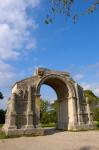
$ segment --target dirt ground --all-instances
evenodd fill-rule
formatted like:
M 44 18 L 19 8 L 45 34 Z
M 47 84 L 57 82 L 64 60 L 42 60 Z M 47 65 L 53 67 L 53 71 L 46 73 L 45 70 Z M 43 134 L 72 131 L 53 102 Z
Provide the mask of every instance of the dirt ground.
M 54 132 L 45 136 L 31 137 L 24 137 L 8 139 L 1 139 L 0 142 L 0 150 L 99 150 L 99 131 L 92 131 L 74 132 L 68 132 L 64 131 L 66 132 Z

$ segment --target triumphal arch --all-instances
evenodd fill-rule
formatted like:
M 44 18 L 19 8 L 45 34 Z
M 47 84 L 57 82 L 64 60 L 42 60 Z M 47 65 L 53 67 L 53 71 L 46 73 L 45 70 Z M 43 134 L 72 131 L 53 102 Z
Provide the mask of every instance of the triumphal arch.
M 82 87 L 75 82 L 71 77 L 69 73 L 65 72 L 51 70 L 43 68 L 37 68 L 33 76 L 30 77 L 15 83 L 15 84 L 12 89 L 12 96 L 9 98 L 7 106 L 6 118 L 5 123 L 3 127 L 3 132 L 4 130 L 7 135 L 24 135 L 39 134 L 43 134 L 45 130 L 41 128 L 40 123 L 40 89 L 42 85 L 42 84 L 46 84 L 54 89 L 57 95 L 58 104 L 56 129 L 71 130 L 78 130 L 89 129 L 93 128 L 93 125 L 92 114 L 90 110 L 90 107 L 88 103 L 88 98 L 85 97 L 83 91 Z

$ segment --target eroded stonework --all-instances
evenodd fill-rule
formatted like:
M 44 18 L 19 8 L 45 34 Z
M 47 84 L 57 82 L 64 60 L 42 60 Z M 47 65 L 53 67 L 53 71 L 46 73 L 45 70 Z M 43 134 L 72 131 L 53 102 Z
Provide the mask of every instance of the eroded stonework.
M 38 134 L 43 135 L 44 131 L 40 126 L 40 89 L 42 85 L 43 84 L 44 84 L 48 85 L 54 89 L 57 95 L 58 103 L 57 119 L 56 128 L 58 129 L 69 130 L 73 130 L 90 129 L 94 128 L 92 116 L 88 102 L 88 98 L 85 98 L 84 95 L 82 87 L 75 82 L 71 77 L 69 73 L 65 72 L 55 71 L 43 68 L 38 68 L 33 76 L 29 78 L 27 78 L 18 82 L 16 82 L 12 89 L 12 95 L 8 101 L 7 108 L 5 124 L 4 123 L 3 130 L 7 135 L 11 135 Z

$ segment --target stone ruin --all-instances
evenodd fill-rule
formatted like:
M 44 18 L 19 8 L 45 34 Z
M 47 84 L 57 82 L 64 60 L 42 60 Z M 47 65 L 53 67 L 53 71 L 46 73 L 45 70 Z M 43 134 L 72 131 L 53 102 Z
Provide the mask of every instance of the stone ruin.
M 2 130 L 6 133 L 6 135 L 12 136 L 21 135 L 32 135 L 30 134 L 43 135 L 45 130 L 41 128 L 40 121 L 40 89 L 43 84 L 45 84 L 53 88 L 55 91 L 57 95 L 58 104 L 56 129 L 58 129 L 76 131 L 78 130 L 93 129 L 94 127 L 92 116 L 92 114 L 90 110 L 90 106 L 88 103 L 88 98 L 84 97 L 83 88 L 74 81 L 71 77 L 69 73 L 65 72 L 51 70 L 43 68 L 37 68 L 35 74 L 32 76 L 23 80 L 19 81 L 15 83 L 12 89 L 12 95 L 8 100 L 6 116 L 5 123 Z

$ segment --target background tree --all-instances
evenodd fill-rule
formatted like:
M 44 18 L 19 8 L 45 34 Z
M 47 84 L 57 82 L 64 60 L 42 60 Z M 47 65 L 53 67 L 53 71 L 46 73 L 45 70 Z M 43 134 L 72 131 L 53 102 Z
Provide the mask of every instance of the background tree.
M 5 114 L 7 112 L 2 109 L 0 109 L 0 124 L 4 124 L 5 122 Z
M 5 114 L 7 112 L 2 109 L 0 109 L 0 124 L 4 124 L 5 122 Z M 0 99 L 3 99 L 4 98 L 2 93 L 0 91 Z
M 40 119 L 41 123 L 46 124 L 48 124 L 50 122 L 49 115 L 48 111 L 49 103 L 47 100 L 43 100 L 41 99 L 40 112 Z
M 56 118 L 57 115 L 56 116 L 57 107 L 57 101 L 55 101 L 52 103 L 50 103 L 46 100 L 41 100 L 40 113 L 40 120 L 42 124 L 56 123 L 57 120 L 57 116 Z
M 91 106 L 91 110 L 93 113 L 93 117 L 94 121 L 97 121 L 97 127 L 99 127 L 99 97 L 98 97 L 90 90 L 85 90 L 84 93 L 87 98 L 88 96 L 89 102 L 89 103 Z
M 85 97 L 88 97 L 89 100 L 89 104 L 92 104 L 93 106 L 94 107 L 98 105 L 99 103 L 99 97 L 98 97 L 90 90 L 85 90 L 84 93 Z
M 3 99 L 4 98 L 2 93 L 0 91 L 0 99 Z
M 57 122 L 57 118 L 58 106 L 58 101 L 56 99 L 51 105 L 50 115 L 51 119 L 51 123 L 52 122 L 56 123 Z
M 99 122 L 99 107 L 96 107 L 94 110 L 94 116 L 93 116 L 95 121 Z
M 51 10 L 49 14 L 49 15 L 46 16 L 45 23 L 48 24 L 52 22 L 53 21 L 53 17 L 57 14 L 59 14 L 64 15 L 67 20 L 67 17 L 71 17 L 73 20 L 75 24 L 76 20 L 80 17 L 78 16 L 83 16 L 87 14 L 90 14 L 99 9 L 99 0 L 49 0 L 50 2 L 50 10 Z

